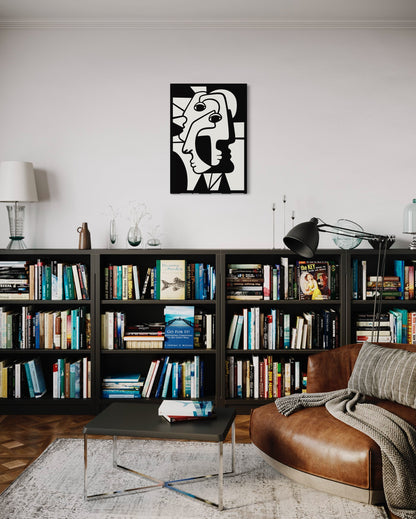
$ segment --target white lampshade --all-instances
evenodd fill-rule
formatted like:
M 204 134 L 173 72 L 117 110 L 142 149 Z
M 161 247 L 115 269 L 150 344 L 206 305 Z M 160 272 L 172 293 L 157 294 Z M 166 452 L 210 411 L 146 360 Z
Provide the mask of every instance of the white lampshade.
M 0 201 L 5 202 L 34 202 L 38 201 L 38 197 L 35 180 L 33 165 L 31 162 L 12 161 L 4 161 L 0 163 Z
M 407 233 L 412 234 L 416 233 L 416 199 L 413 199 L 412 203 L 409 204 L 405 207 L 403 217 L 403 233 Z

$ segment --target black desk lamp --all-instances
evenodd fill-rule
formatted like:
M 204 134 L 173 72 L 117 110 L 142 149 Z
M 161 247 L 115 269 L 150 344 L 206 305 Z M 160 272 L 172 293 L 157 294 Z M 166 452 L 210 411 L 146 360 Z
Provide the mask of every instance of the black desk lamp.
M 377 329 L 376 342 L 379 338 L 380 315 L 381 311 L 384 282 L 385 266 L 387 249 L 394 237 L 384 235 L 380 235 L 332 225 L 328 224 L 317 218 L 313 217 L 310 221 L 301 223 L 292 228 L 283 239 L 284 243 L 290 250 L 303 257 L 310 258 L 314 256 L 319 243 L 319 232 L 324 232 L 344 236 L 368 240 L 374 248 L 378 248 L 378 254 L 377 273 L 373 311 L 372 342 L 374 339 L 375 323 L 378 322 Z M 367 288 L 363 287 L 364 291 Z

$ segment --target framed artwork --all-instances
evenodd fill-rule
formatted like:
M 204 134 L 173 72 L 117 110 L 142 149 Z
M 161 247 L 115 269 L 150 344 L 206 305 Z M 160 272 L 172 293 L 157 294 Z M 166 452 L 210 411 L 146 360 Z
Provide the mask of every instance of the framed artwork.
M 209 84 L 172 84 L 170 92 L 171 112 L 171 154 L 170 193 L 247 193 L 246 151 L 247 147 L 246 129 L 247 117 L 247 84 Z

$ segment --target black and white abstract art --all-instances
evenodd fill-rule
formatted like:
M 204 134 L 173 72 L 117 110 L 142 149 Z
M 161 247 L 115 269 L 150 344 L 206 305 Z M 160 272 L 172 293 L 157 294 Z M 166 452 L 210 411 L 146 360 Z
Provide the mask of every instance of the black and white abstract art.
M 247 84 L 171 84 L 171 172 L 170 193 L 247 193 L 246 151 L 247 147 L 246 131 L 247 117 Z

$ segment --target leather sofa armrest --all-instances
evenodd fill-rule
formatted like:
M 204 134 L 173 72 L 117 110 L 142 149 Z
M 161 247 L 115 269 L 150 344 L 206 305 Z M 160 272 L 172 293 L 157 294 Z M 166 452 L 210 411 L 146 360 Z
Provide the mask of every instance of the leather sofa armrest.
M 361 344 L 350 344 L 331 350 L 309 356 L 308 360 L 307 375 L 307 393 L 326 392 L 346 388 L 356 360 L 359 352 L 361 348 Z

